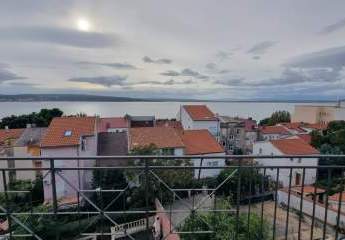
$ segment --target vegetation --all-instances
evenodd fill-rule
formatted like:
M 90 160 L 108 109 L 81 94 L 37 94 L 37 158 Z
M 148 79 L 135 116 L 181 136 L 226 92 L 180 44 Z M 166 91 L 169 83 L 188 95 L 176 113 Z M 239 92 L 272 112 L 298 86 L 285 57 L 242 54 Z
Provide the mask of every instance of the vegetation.
M 59 117 L 63 115 L 63 113 L 60 109 L 56 108 L 52 108 L 54 109 L 41 109 L 39 113 L 34 112 L 30 114 L 26 114 L 15 116 L 17 115 L 14 115 L 7 117 L 1 119 L 0 124 L 0 128 L 5 128 L 6 125 L 10 128 L 25 128 L 27 124 L 34 124 L 39 127 L 46 127 L 50 124 L 51 120 L 55 117 Z
M 261 120 L 259 123 L 260 126 L 272 126 L 277 124 L 278 123 L 290 122 L 291 121 L 291 117 L 289 112 L 287 111 L 277 111 L 273 113 L 271 113 L 273 114 L 269 117 Z
M 253 213 L 250 214 L 248 219 L 248 214 L 244 213 L 240 213 L 238 221 L 238 225 L 236 215 L 228 212 L 219 212 L 219 211 L 215 213 L 201 214 L 196 213 L 187 218 L 182 228 L 182 231 L 190 232 L 191 231 L 208 231 L 212 230 L 213 233 L 198 234 L 197 237 L 192 234 L 185 234 L 181 235 L 183 240 L 192 240 L 196 239 L 201 240 L 216 240 L 231 239 L 235 238 L 235 234 L 238 226 L 239 227 L 238 232 L 238 239 L 242 240 L 243 239 L 269 239 L 269 235 L 270 229 L 268 223 L 264 220 L 264 218 L 262 222 L 260 217 Z M 230 209 L 230 206 L 224 202 L 219 209 Z

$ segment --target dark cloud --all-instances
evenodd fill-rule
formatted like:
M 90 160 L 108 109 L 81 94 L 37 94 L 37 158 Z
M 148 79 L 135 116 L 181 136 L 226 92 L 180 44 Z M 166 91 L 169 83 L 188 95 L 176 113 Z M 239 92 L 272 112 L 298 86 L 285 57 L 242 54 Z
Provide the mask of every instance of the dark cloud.
M 170 85 L 168 86 L 175 85 L 183 85 L 192 84 L 195 82 L 191 80 L 177 81 L 173 80 L 175 79 L 171 79 L 167 81 L 161 81 L 163 82 L 157 81 L 145 81 L 137 83 L 139 84 L 147 84 L 152 85 L 150 84 L 157 85 Z
M 251 48 L 247 51 L 247 53 L 254 54 L 263 54 L 270 48 L 272 47 L 277 43 L 273 41 L 262 41 L 264 42 L 260 42 L 256 44 Z
M 83 61 L 78 63 L 78 64 L 87 65 L 96 65 L 109 67 L 117 69 L 130 70 L 138 69 L 135 66 L 127 63 L 102 63 L 92 62 Z
M 228 79 L 218 80 L 214 81 L 214 83 L 222 85 L 231 86 L 237 86 L 242 85 L 245 79 L 246 78 L 241 77 L 237 77 L 237 78 Z
M 126 85 L 127 76 L 114 75 L 112 76 L 102 76 L 90 77 L 86 77 L 72 78 L 67 81 L 75 82 L 88 83 L 104 86 L 106 87 L 117 86 L 122 86 Z
M 110 34 L 91 32 L 86 32 L 78 31 L 73 29 L 57 27 L 35 26 L 29 26 L 25 27 L 18 27 L 0 28 L 1 37 L 0 40 L 19 41 L 28 41 L 33 42 L 54 44 L 77 47 L 84 48 L 103 48 L 112 46 L 119 41 L 118 37 Z
M 2 82 L 14 80 L 25 79 L 27 78 L 17 75 L 17 74 L 10 71 L 6 69 L 9 65 L 2 63 L 0 65 L 0 83 Z
M 234 54 L 231 52 L 229 52 L 221 50 L 216 54 L 216 57 L 221 61 L 223 61 L 228 59 Z
M 191 77 L 199 79 L 203 79 L 204 80 L 209 78 L 208 76 L 201 74 L 198 72 L 188 68 L 186 68 L 179 72 L 172 70 L 160 73 L 161 75 L 168 76 L 177 77 L 175 76 Z
M 24 82 L 8 82 L 7 84 L 11 85 L 11 86 L 26 87 L 30 87 L 36 86 L 40 85 L 36 83 Z
M 256 60 L 260 60 L 262 58 L 259 56 L 253 56 L 252 59 Z
M 170 59 L 163 58 L 157 59 L 155 60 L 147 56 L 144 56 L 142 60 L 147 63 L 162 64 L 171 64 L 172 62 L 172 60 Z
M 344 18 L 333 24 L 328 25 L 323 28 L 319 33 L 322 34 L 329 34 L 337 31 L 345 27 L 345 18 Z
M 217 69 L 217 64 L 213 63 L 208 63 L 208 65 L 207 63 L 205 67 L 210 70 L 214 70 Z

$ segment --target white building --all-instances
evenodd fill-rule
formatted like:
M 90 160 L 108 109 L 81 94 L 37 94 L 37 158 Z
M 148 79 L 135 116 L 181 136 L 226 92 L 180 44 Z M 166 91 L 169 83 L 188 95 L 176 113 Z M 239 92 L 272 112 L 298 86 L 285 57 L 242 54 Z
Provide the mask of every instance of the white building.
M 207 129 L 212 135 L 218 139 L 220 135 L 220 123 L 218 119 L 214 113 L 205 105 L 185 105 L 181 106 L 179 111 L 177 115 L 177 120 L 181 121 L 184 130 L 194 130 Z
M 319 154 L 319 152 L 305 141 L 301 139 L 297 138 L 298 139 L 283 139 L 260 142 L 256 142 L 254 145 L 253 154 L 256 155 L 310 155 Z M 298 185 L 302 185 L 302 169 L 298 167 L 309 166 L 318 166 L 318 158 L 266 158 L 262 159 L 258 158 L 254 160 L 260 165 L 263 166 L 291 166 L 295 167 L 292 171 L 292 186 Z M 290 169 L 280 168 L 279 173 L 279 183 L 284 187 L 289 186 L 289 179 Z M 316 179 L 316 169 L 309 168 L 305 170 L 305 180 L 304 184 L 313 184 Z M 275 181 L 277 176 L 277 168 L 266 168 L 266 174 L 271 177 L 271 179 Z
M 42 157 L 65 157 L 70 156 L 74 157 L 83 156 L 97 156 L 97 134 L 96 117 L 61 117 L 53 119 L 41 143 L 41 153 Z M 90 189 L 92 178 L 92 171 L 64 170 L 66 171 L 58 171 L 62 176 L 68 180 L 68 183 L 57 174 L 55 175 L 57 196 L 58 200 L 64 203 L 77 203 L 77 192 L 72 188 L 82 189 L 80 190 Z M 69 167 L 73 168 L 82 167 L 90 167 L 95 166 L 95 160 L 60 160 L 54 162 L 56 167 Z M 50 202 L 52 199 L 52 189 L 51 174 L 49 174 L 43 179 L 44 193 L 45 202 Z M 44 168 L 50 168 L 50 161 L 46 160 L 42 162 Z
M 265 141 L 271 140 L 282 139 L 287 137 L 291 135 L 291 133 L 283 126 L 264 126 L 259 129 L 260 139 L 263 140 L 267 140 Z

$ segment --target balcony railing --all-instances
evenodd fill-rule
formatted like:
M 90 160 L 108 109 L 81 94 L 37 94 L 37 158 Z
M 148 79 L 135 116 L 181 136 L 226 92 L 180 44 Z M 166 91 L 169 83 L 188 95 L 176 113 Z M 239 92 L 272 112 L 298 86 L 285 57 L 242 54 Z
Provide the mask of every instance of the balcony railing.
M 344 174 L 345 165 L 320 165 L 308 164 L 317 159 L 324 164 L 329 160 L 345 160 L 345 155 L 301 155 L 267 156 L 259 155 L 203 156 L 109 156 L 34 158 L 0 158 L 1 163 L 15 162 L 15 167 L 1 167 L 0 196 L 0 239 L 214 239 L 222 235 L 229 239 L 341 239 L 345 232 L 345 198 L 343 194 L 345 181 Z M 42 161 L 42 168 L 21 167 L 20 161 Z M 39 174 L 37 180 L 31 179 L 30 185 L 26 180 L 28 171 Z M 265 165 L 259 164 L 262 159 L 272 159 L 271 164 Z M 160 231 L 160 236 L 153 230 Z

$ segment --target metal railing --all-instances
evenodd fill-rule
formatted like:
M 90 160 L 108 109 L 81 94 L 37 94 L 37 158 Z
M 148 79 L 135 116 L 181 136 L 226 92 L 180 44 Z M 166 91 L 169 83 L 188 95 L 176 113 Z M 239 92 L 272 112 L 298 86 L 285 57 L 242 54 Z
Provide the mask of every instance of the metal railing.
M 123 235 L 128 239 L 154 239 L 152 225 L 149 220 L 156 216 L 161 216 L 159 226 L 162 233 L 159 239 L 168 239 L 172 235 L 181 239 L 207 239 L 224 234 L 230 239 L 341 239 L 345 230 L 345 200 L 343 194 L 345 181 L 344 174 L 345 165 L 317 165 L 314 161 L 333 159 L 345 159 L 345 155 L 286 155 L 282 156 L 246 155 L 208 156 L 108 156 L 36 158 L 0 158 L 0 162 L 11 161 L 43 161 L 42 168 L 16 166 L 12 168 L 4 167 L 0 169 L 2 176 L 0 202 L 0 239 L 77 239 L 85 237 L 93 237 L 97 239 L 110 239 L 112 235 L 111 229 L 123 229 Z M 42 172 L 40 185 L 36 186 L 26 184 L 10 176 L 14 172 Z M 142 233 L 131 234 L 124 226 L 144 218 L 146 226 Z M 37 200 L 35 193 L 43 188 L 44 199 Z M 156 198 L 162 203 L 164 209 L 156 209 L 154 205 Z M 91 162 L 92 166 L 83 166 L 82 162 Z M 222 221 L 229 221 L 225 230 Z M 161 219 L 166 216 L 166 223 Z M 266 160 L 272 160 L 269 165 Z M 123 165 L 124 159 L 127 164 Z

